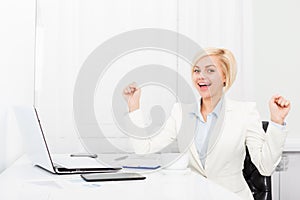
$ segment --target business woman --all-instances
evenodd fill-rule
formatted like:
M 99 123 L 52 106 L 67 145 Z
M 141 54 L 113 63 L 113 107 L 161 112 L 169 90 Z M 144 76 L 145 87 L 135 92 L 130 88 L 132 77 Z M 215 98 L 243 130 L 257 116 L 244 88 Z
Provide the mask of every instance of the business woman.
M 228 49 L 210 48 L 199 54 L 192 67 L 192 81 L 201 98 L 194 106 L 190 106 L 191 110 L 195 117 L 193 119 L 195 127 L 194 139 L 188 149 L 190 161 L 190 167 L 205 177 L 223 186 L 246 200 L 254 200 L 242 173 L 243 165 L 246 152 L 245 146 L 248 147 L 251 159 L 262 175 L 271 175 L 280 161 L 287 132 L 284 121 L 290 109 L 290 102 L 280 95 L 275 95 L 269 100 L 270 118 L 270 123 L 266 133 L 262 130 L 261 121 L 255 103 L 251 102 L 241 102 L 232 100 L 226 97 L 225 93 L 230 88 L 234 81 L 236 76 L 236 62 L 232 53 Z M 137 153 L 149 153 L 157 151 L 164 147 L 166 143 L 172 142 L 176 136 L 179 125 L 182 118 L 181 106 L 177 103 L 173 108 L 171 115 L 166 122 L 162 132 L 146 140 L 136 139 L 131 139 Z M 141 112 L 139 103 L 141 94 L 141 89 L 134 83 L 129 85 L 124 89 L 123 94 L 128 103 L 129 113 L 130 118 L 141 126 L 146 123 Z

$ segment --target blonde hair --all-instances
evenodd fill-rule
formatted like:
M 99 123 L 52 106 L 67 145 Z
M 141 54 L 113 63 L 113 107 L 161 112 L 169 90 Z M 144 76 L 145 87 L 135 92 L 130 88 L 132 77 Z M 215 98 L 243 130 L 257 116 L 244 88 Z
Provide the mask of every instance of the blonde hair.
M 225 76 L 226 81 L 225 84 L 225 88 L 224 86 L 225 93 L 230 88 L 235 80 L 237 72 L 237 70 L 236 61 L 232 52 L 227 49 L 221 48 L 206 48 L 198 54 L 194 60 L 193 65 L 193 69 L 199 60 L 207 56 L 217 56 L 221 62 L 221 68 Z

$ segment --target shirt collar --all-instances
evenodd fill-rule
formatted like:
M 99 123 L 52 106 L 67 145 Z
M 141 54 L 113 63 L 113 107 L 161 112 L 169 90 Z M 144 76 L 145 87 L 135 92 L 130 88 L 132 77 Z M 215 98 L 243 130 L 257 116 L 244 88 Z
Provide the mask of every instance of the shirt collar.
M 224 100 L 224 95 L 223 95 L 214 109 L 210 114 L 214 114 L 217 118 L 220 114 L 221 110 Z M 200 113 L 201 102 L 202 102 L 200 98 L 200 101 L 195 105 L 195 109 L 193 113 L 195 115 L 198 117 L 202 118 L 202 115 Z

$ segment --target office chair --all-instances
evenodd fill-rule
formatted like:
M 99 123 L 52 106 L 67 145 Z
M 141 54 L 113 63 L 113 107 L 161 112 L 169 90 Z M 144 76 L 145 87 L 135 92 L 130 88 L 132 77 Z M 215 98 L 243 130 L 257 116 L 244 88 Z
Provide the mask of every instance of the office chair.
M 255 166 L 251 161 L 251 160 L 248 149 L 246 146 L 246 156 L 244 161 L 244 165 L 243 174 L 246 181 L 252 193 L 255 200 L 270 200 L 272 199 L 271 188 L 271 176 L 262 176 L 259 172 Z M 265 132 L 266 132 L 269 122 L 263 120 L 262 125 Z

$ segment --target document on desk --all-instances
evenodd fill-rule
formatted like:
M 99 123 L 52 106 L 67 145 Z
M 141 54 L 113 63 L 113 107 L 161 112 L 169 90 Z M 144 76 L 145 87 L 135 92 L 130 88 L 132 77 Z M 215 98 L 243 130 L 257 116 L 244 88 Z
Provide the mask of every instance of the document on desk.
M 141 155 L 130 155 L 122 161 L 123 160 L 119 161 L 122 163 L 122 167 L 124 168 L 131 169 L 139 169 L 143 170 L 143 169 L 147 170 L 147 169 L 151 170 L 160 168 L 161 166 L 160 157 L 156 155 L 147 156 Z
M 160 155 L 158 154 L 145 155 L 129 154 L 101 154 L 100 156 L 99 154 L 99 159 L 104 160 L 102 161 L 107 162 L 110 164 L 114 166 L 119 166 L 125 169 L 149 170 L 157 169 L 161 167 L 161 162 Z
M 182 153 L 157 153 L 141 155 L 139 154 L 129 153 L 131 154 L 99 154 L 99 159 L 105 163 L 107 163 L 113 166 L 116 166 L 124 168 L 123 169 L 142 170 L 154 170 L 166 167 L 178 160 L 182 155 L 180 154 Z

